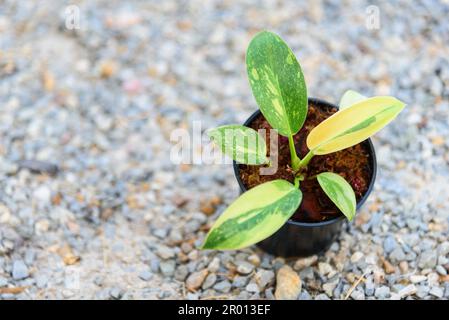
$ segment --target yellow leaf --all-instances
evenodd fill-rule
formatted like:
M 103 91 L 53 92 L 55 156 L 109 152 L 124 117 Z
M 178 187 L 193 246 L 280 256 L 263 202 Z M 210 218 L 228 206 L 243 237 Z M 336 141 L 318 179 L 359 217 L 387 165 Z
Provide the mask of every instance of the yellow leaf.
M 367 139 L 385 126 L 395 118 L 406 105 L 402 102 L 394 97 L 382 96 L 367 99 L 354 104 L 347 108 L 339 111 L 321 123 L 311 131 L 307 138 L 307 147 L 316 155 L 321 155 L 335 152 L 350 147 Z

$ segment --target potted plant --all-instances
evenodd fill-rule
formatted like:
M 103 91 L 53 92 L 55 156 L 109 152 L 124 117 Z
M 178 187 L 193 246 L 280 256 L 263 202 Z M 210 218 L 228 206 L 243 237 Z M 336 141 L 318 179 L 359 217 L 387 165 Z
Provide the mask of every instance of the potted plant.
M 247 72 L 253 94 L 260 108 L 242 125 L 225 125 L 208 131 L 209 137 L 220 147 L 222 152 L 234 159 L 234 170 L 242 192 L 241 196 L 224 211 L 209 231 L 201 248 L 222 250 L 239 249 L 257 243 L 261 248 L 270 253 L 283 256 L 307 256 L 327 249 L 338 235 L 345 218 L 350 221 L 371 192 L 376 174 L 376 162 L 374 149 L 369 137 L 385 126 L 401 112 L 406 104 L 393 97 L 383 96 L 368 98 L 354 91 L 347 91 L 343 96 L 338 107 L 318 99 L 308 98 L 305 80 L 299 63 L 287 44 L 276 34 L 264 31 L 257 34 L 249 45 L 246 57 Z M 280 136 L 273 135 L 273 128 Z M 256 130 L 262 130 L 262 136 Z

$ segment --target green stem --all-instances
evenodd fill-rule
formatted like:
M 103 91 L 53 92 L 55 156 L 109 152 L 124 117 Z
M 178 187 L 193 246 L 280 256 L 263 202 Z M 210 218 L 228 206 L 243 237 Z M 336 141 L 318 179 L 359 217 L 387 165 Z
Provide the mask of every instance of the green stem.
M 300 161 L 299 166 L 299 168 L 306 167 L 314 155 L 312 151 L 309 151 L 304 158 Z
M 299 160 L 301 159 L 297 156 L 293 138 L 293 135 L 289 135 L 288 137 L 289 141 L 290 152 L 292 165 L 293 170 L 297 171 L 299 169 L 301 160 Z
M 299 188 L 300 181 L 302 180 L 300 176 L 296 176 L 294 180 L 294 184 L 295 188 Z

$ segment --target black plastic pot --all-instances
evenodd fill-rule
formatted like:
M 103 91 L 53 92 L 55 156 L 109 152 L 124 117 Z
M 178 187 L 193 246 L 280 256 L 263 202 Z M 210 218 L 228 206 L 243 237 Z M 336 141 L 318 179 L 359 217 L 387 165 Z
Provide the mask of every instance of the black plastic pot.
M 343 215 L 334 219 L 326 221 L 314 223 L 300 222 L 288 220 L 285 225 L 270 237 L 256 244 L 265 251 L 276 256 L 291 257 L 303 257 L 308 256 L 326 251 L 337 238 L 346 219 Z M 368 189 L 364 195 L 357 203 L 357 210 L 359 210 L 366 200 L 371 192 L 373 188 L 376 176 L 377 166 L 376 157 L 374 147 L 370 139 L 361 142 L 367 146 L 369 157 L 369 162 L 372 174 Z M 331 107 L 338 108 L 338 107 L 325 101 L 314 98 L 309 98 L 309 102 L 319 107 L 327 108 Z M 247 190 L 240 177 L 239 170 L 239 165 L 234 161 L 234 172 L 242 193 Z M 243 125 L 248 126 L 261 114 L 260 110 L 256 110 L 247 120 Z

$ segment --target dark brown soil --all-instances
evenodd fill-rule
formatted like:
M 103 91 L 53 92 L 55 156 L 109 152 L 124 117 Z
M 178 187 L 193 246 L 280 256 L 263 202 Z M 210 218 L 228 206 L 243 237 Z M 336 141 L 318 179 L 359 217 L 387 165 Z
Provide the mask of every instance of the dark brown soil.
M 306 179 L 300 183 L 300 188 L 303 194 L 303 199 L 301 205 L 292 217 L 293 221 L 310 222 L 318 222 L 332 219 L 341 215 L 340 211 L 330 200 L 318 184 L 317 179 L 312 177 L 322 172 L 329 171 L 342 175 L 350 183 L 356 194 L 357 202 L 364 195 L 368 188 L 371 177 L 371 169 L 369 163 L 369 154 L 365 143 L 361 143 L 341 151 L 321 156 L 314 156 L 310 162 L 305 172 Z M 288 141 L 287 137 L 279 136 L 278 144 L 279 148 L 278 169 L 275 175 L 259 175 L 259 166 L 239 165 L 240 176 L 247 190 L 265 182 L 277 179 L 283 179 L 293 182 L 294 176 L 290 166 L 291 161 Z M 309 103 L 308 115 L 304 126 L 294 137 L 298 157 L 303 158 L 309 151 L 306 144 L 306 139 L 309 132 L 317 125 L 337 111 L 337 108 L 324 109 Z M 269 129 L 272 128 L 261 114 L 250 126 L 254 129 L 267 129 L 266 139 L 269 156 L 270 152 Z

